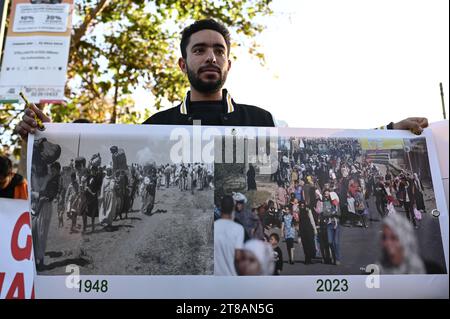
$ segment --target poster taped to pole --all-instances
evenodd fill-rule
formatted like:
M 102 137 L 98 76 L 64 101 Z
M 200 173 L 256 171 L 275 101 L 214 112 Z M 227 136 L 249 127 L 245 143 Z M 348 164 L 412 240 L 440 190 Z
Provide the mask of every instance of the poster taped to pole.
M 10 25 L 5 42 L 5 46 L 0 74 L 0 102 L 19 102 L 18 93 L 23 90 L 32 103 L 59 102 L 64 101 L 64 89 L 66 78 L 72 23 L 73 0 L 37 1 L 31 0 L 13 0 L 10 17 Z

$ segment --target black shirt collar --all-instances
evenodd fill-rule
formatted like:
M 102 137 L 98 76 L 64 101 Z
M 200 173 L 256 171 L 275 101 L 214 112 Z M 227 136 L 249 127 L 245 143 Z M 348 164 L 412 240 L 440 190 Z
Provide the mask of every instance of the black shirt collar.
M 223 107 L 223 113 L 225 114 L 234 112 L 235 108 L 235 106 L 234 102 L 231 97 L 231 96 L 226 89 L 222 89 L 222 99 L 221 103 Z M 184 98 L 179 108 L 181 114 L 182 114 L 186 115 L 190 113 L 190 106 L 191 102 L 190 99 L 191 93 L 189 90 L 188 92 Z

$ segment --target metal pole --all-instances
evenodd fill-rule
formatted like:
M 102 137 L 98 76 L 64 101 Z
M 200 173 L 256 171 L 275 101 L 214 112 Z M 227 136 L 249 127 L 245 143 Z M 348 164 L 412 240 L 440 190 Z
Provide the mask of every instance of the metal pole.
M 442 82 L 440 82 L 440 91 L 442 107 L 444 120 L 446 120 L 446 112 L 445 108 L 444 95 Z
M 410 156 L 410 152 L 408 150 L 407 154 L 410 170 L 412 173 L 413 171 L 413 169 L 411 160 Z
M 249 169 L 249 153 L 248 138 L 244 138 L 244 175 L 245 173 L 245 176 Z
M 77 151 L 77 157 L 81 156 L 80 155 L 80 148 L 81 134 L 79 134 L 78 144 Z

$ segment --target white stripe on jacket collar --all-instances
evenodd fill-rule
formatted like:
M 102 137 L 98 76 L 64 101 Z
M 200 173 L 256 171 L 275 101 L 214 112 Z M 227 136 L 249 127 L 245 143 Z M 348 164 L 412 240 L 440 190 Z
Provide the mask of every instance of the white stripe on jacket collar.
M 234 111 L 234 107 L 231 96 L 227 91 L 226 93 L 227 112 L 227 113 L 231 113 Z M 180 106 L 180 113 L 186 115 L 187 115 L 187 103 L 188 95 L 190 94 L 186 94 Z

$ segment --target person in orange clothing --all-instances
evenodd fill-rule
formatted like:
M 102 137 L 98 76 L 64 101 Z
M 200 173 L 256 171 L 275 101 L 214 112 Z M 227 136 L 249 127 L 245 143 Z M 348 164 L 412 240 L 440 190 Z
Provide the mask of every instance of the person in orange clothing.
M 28 199 L 28 189 L 26 180 L 20 175 L 13 172 L 12 169 L 12 162 L 8 157 L 0 155 L 0 198 L 23 199 Z

